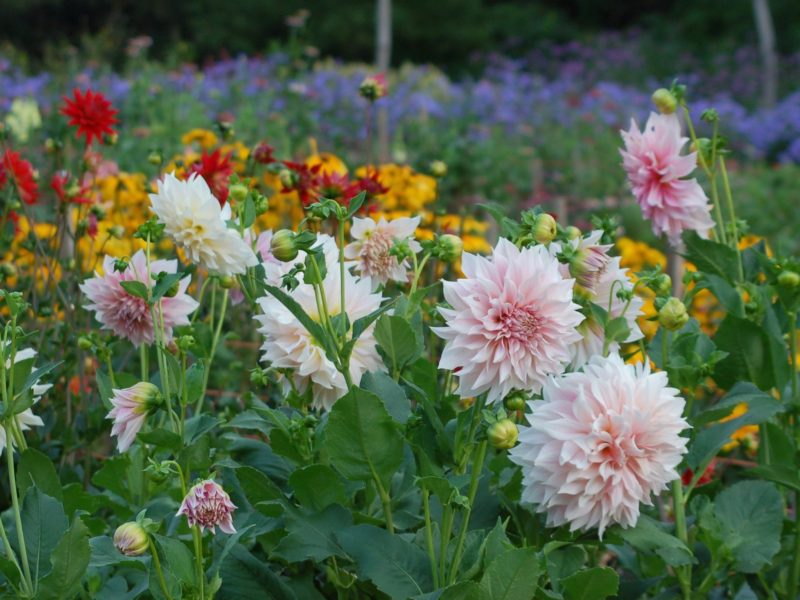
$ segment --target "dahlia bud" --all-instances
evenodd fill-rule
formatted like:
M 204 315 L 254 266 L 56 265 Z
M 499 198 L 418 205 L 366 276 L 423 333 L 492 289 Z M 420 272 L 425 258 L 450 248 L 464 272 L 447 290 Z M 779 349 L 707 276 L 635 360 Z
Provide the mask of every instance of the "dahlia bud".
M 93 344 L 92 340 L 86 336 L 80 336 L 78 339 L 78 347 L 83 350 L 89 350 L 92 348 Z
M 119 225 L 114 225 L 107 230 L 110 236 L 116 239 L 122 239 L 125 233 L 125 231 L 123 227 Z
M 800 275 L 796 272 L 789 270 L 783 270 L 778 276 L 778 283 L 782 288 L 792 289 L 798 287 L 800 284 Z
M 673 94 L 668 90 L 664 88 L 660 88 L 654 92 L 651 99 L 655 105 L 662 114 L 673 114 L 677 107 L 677 100 Z
M 557 225 L 555 220 L 550 214 L 542 213 L 537 215 L 535 221 L 532 231 L 533 238 L 540 244 L 548 244 L 557 236 Z
M 142 526 L 136 522 L 126 522 L 118 527 L 115 532 L 113 538 L 114 545 L 121 554 L 133 557 L 143 555 L 149 549 L 149 536 Z
M 371 102 L 373 102 L 383 97 L 387 94 L 387 88 L 384 75 L 378 74 L 379 75 L 366 77 L 359 86 L 359 94 L 364 98 Z
M 679 298 L 672 297 L 667 300 L 659 311 L 658 315 L 659 323 L 665 328 L 670 331 L 676 331 L 682 328 L 689 320 L 689 316 L 685 306 Z
M 707 165 L 711 165 L 712 153 L 712 141 L 708 138 L 699 138 L 691 144 L 690 151 L 698 153 L 698 162 Z
M 295 182 L 294 174 L 288 169 L 281 169 L 278 175 L 280 181 L 284 188 L 290 189 L 294 186 Z
M 160 166 L 163 161 L 163 157 L 161 151 L 153 150 L 148 154 L 147 161 L 151 164 L 155 166 Z
M 527 396 L 523 391 L 514 391 L 505 397 L 504 401 L 504 405 L 507 410 L 516 411 L 524 410 Z
M 282 229 L 275 233 L 272 238 L 270 245 L 271 254 L 278 260 L 284 262 L 289 262 L 295 259 L 299 253 L 295 243 L 295 233 L 287 229 Z
M 229 289 L 233 288 L 236 284 L 236 278 L 231 276 L 224 276 L 219 278 L 220 286 L 224 289 Z
M 189 527 L 198 526 L 202 532 L 207 528 L 214 533 L 217 526 L 225 533 L 232 534 L 236 532 L 232 522 L 232 513 L 237 507 L 232 503 L 228 494 L 214 480 L 204 480 L 192 487 L 186 495 L 176 516 L 187 515 Z
M 489 443 L 495 448 L 500 449 L 508 449 L 513 448 L 517 441 L 518 437 L 518 429 L 515 423 L 508 418 L 504 418 L 496 422 L 489 427 L 488 434 Z
M 239 202 L 244 201 L 247 197 L 249 190 L 247 186 L 241 183 L 237 183 L 230 186 L 229 191 L 229 195 L 234 201 Z
M 257 216 L 262 215 L 268 211 L 269 207 L 269 202 L 267 197 L 259 193 L 257 193 L 254 200 L 255 208 L 255 212 Z
M 652 280 L 651 287 L 658 295 L 662 296 L 666 295 L 670 293 L 672 289 L 672 281 L 669 275 L 661 273 Z
M 438 248 L 438 258 L 444 262 L 450 263 L 460 258 L 463 250 L 463 242 L 460 237 L 452 234 L 444 234 L 438 238 L 437 242 Z
M 572 240 L 579 239 L 582 235 L 580 229 L 574 226 L 568 226 L 565 231 L 566 233 L 567 239 Z
M 444 161 L 438 160 L 433 160 L 430 165 L 430 171 L 433 176 L 438 178 L 442 178 L 446 176 L 448 171 L 448 166 Z

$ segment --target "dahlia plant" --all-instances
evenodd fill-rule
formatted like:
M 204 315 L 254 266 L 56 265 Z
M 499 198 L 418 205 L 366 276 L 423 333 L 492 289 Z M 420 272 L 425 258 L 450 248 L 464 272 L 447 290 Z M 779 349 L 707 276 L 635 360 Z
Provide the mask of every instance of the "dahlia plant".
M 101 94 L 75 92 L 62 109 L 85 143 L 53 142 L 55 219 L 30 201 L 42 201 L 30 165 L 8 146 L 0 183 L 10 252 L 19 252 L 18 269 L 3 268 L 0 385 L 7 502 L 0 524 L 0 583 L 6 598 L 349 598 L 443 599 L 797 597 L 800 581 L 800 479 L 797 474 L 797 313 L 800 308 L 800 262 L 744 237 L 746 225 L 735 216 L 718 116 L 712 109 L 702 114 L 708 138 L 692 120 L 683 86 L 654 94 L 659 113 L 621 135 L 621 169 L 652 228 L 672 246 L 669 265 L 644 266 L 664 257 L 623 239 L 613 219 L 597 218 L 585 232 L 535 208 L 514 219 L 487 207 L 496 217 L 496 240 L 480 237 L 487 224 L 454 215 L 435 216 L 436 181 L 395 165 L 367 165 L 353 173 L 334 156 L 319 154 L 304 162 L 275 160 L 272 148 L 260 143 L 236 169 L 216 136 L 192 134 L 204 147 L 194 163 L 151 154 L 152 194 L 129 175 L 130 204 L 104 209 L 103 159 L 92 144 L 110 142 L 117 113 Z M 378 76 L 361 86 L 369 107 L 388 90 Z M 123 208 L 135 215 L 135 226 L 106 223 Z

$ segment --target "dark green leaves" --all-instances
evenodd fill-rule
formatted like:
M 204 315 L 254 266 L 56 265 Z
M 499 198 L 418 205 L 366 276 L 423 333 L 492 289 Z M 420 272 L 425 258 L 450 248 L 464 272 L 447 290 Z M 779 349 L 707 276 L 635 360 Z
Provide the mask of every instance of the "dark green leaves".
M 491 562 L 484 573 L 480 583 L 481 588 L 488 598 L 499 600 L 527 600 L 534 597 L 541 571 L 539 559 L 532 548 L 513 548 L 506 551 Z
M 418 357 L 421 350 L 419 341 L 408 320 L 400 316 L 384 315 L 377 322 L 374 333 L 375 338 L 386 357 L 387 363 L 393 374 L 401 372 L 404 366 Z
M 684 233 L 685 252 L 683 256 L 695 265 L 699 271 L 718 276 L 728 281 L 732 281 L 738 271 L 736 251 L 724 244 L 701 238 L 694 230 Z
M 374 478 L 387 482 L 402 462 L 403 440 L 392 419 L 381 401 L 376 395 L 359 388 L 354 388 L 348 394 L 337 401 L 330 413 L 326 430 L 326 444 L 332 464 L 347 478 L 359 480 L 368 480 Z
M 619 576 L 613 569 L 605 567 L 597 567 L 577 572 L 561 581 L 565 600 L 600 600 L 617 594 L 619 586 Z
M 41 580 L 37 597 L 41 600 L 63 600 L 72 598 L 79 593 L 82 579 L 89 564 L 90 552 L 88 530 L 80 518 L 75 518 L 72 524 L 58 543 L 50 556 L 51 568 L 50 572 Z
M 288 535 L 282 538 L 272 553 L 290 563 L 308 560 L 320 562 L 333 555 L 344 557 L 345 553 L 336 541 L 334 534 L 344 528 L 352 525 L 352 517 L 349 511 L 337 504 L 332 504 L 320 512 L 316 512 L 300 509 L 290 509 L 285 516 Z
M 22 526 L 24 532 L 28 559 L 32 577 L 38 579 L 47 574 L 51 567 L 50 560 L 63 534 L 67 529 L 68 523 L 62 505 L 55 499 L 33 486 L 28 489 L 23 502 L 21 514 Z

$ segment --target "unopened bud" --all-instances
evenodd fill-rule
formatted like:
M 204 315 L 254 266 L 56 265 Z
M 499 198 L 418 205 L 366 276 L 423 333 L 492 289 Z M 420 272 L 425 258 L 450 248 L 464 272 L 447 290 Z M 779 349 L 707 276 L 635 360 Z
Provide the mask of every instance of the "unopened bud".
M 672 281 L 670 276 L 664 273 L 661 273 L 652 280 L 651 287 L 658 295 L 662 296 L 670 294 L 672 289 Z
M 275 233 L 272 238 L 270 246 L 271 254 L 278 260 L 284 262 L 289 262 L 295 259 L 299 253 L 295 243 L 295 233 L 287 229 L 282 229 Z
M 430 165 L 430 171 L 433 176 L 438 178 L 442 178 L 446 176 L 448 171 L 448 166 L 444 161 L 438 160 L 433 160 Z
M 553 240 L 557 234 L 557 225 L 555 220 L 550 214 L 542 213 L 537 215 L 532 232 L 533 237 L 539 244 L 547 244 Z
M 453 262 L 461 256 L 463 249 L 463 242 L 460 237 L 452 234 L 444 234 L 438 238 L 437 242 L 438 248 L 438 256 L 441 261 L 449 263 Z
M 568 226 L 565 231 L 566 235 L 569 240 L 579 239 L 582 235 L 580 229 L 574 226 Z
M 160 151 L 151 151 L 148 155 L 147 160 L 151 165 L 157 166 L 161 165 L 163 161 L 163 157 Z
M 670 331 L 676 331 L 682 328 L 689 321 L 689 316 L 685 306 L 679 298 L 672 297 L 667 300 L 659 311 L 658 315 L 659 323 L 666 329 Z
M 6 278 L 13 277 L 17 275 L 17 270 L 15 266 L 11 263 L 2 263 L 0 266 L 0 273 Z
M 128 522 L 119 526 L 116 530 L 113 537 L 114 545 L 119 552 L 126 556 L 140 556 L 147 552 L 149 545 L 149 538 L 147 533 L 139 523 L 133 522 Z
M 229 191 L 229 195 L 233 200 L 237 202 L 241 202 L 245 200 L 248 194 L 249 190 L 247 186 L 241 183 L 237 183 L 230 186 Z
M 514 391 L 505 397 L 504 401 L 504 405 L 507 410 L 516 411 L 524 410 L 527 398 L 527 395 L 521 391 Z
M 800 284 L 800 275 L 796 272 L 789 270 L 783 270 L 778 276 L 778 283 L 782 288 L 792 289 L 798 287 Z
M 116 239 L 122 239 L 125 233 L 125 228 L 119 225 L 114 225 L 107 230 L 110 236 Z
M 92 340 L 86 336 L 80 336 L 78 339 L 78 347 L 83 350 L 88 350 L 92 348 L 93 344 Z
M 284 187 L 288 189 L 293 187 L 295 183 L 295 179 L 293 173 L 288 169 L 282 169 L 278 174 L 280 182 Z
M 517 441 L 518 437 L 518 429 L 515 423 L 508 418 L 504 418 L 496 422 L 489 427 L 488 434 L 489 443 L 495 448 L 500 449 L 509 449 L 513 448 Z
M 236 284 L 236 278 L 231 276 L 224 276 L 219 278 L 220 286 L 224 289 L 229 289 L 233 288 Z
M 654 92 L 651 98 L 654 104 L 662 114 L 673 114 L 677 107 L 677 100 L 671 91 L 661 87 Z
M 267 197 L 261 194 L 256 194 L 254 201 L 256 215 L 259 216 L 267 212 L 269 208 L 269 202 Z
M 372 102 L 373 102 L 383 97 L 387 94 L 387 88 L 384 76 L 383 75 L 367 76 L 359 86 L 359 94 L 364 98 Z

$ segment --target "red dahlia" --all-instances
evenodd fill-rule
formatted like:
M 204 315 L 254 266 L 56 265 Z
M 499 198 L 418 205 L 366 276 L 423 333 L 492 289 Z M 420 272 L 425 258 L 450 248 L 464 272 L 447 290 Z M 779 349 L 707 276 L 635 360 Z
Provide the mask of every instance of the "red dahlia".
M 0 187 L 9 178 L 15 186 L 21 200 L 28 204 L 34 204 L 38 198 L 38 186 L 35 177 L 34 170 L 31 163 L 21 158 L 18 152 L 15 152 L 9 149 L 4 154 L 2 160 L 2 168 L 3 174 L 0 178 Z
M 114 135 L 113 125 L 119 123 L 115 116 L 118 112 L 105 97 L 103 94 L 87 90 L 83 96 L 78 88 L 73 91 L 73 99 L 63 97 L 64 103 L 60 112 L 70 118 L 69 125 L 78 127 L 76 137 L 85 136 L 87 146 L 92 143 L 93 138 L 97 138 L 102 143 L 104 135 Z
M 228 185 L 230 176 L 233 172 L 233 168 L 230 160 L 230 153 L 223 155 L 219 148 L 209 155 L 205 150 L 201 155 L 200 159 L 188 167 L 186 175 L 188 179 L 191 174 L 196 174 L 202 177 L 206 182 L 211 190 L 212 194 L 216 197 L 221 206 L 227 201 L 229 190 Z

